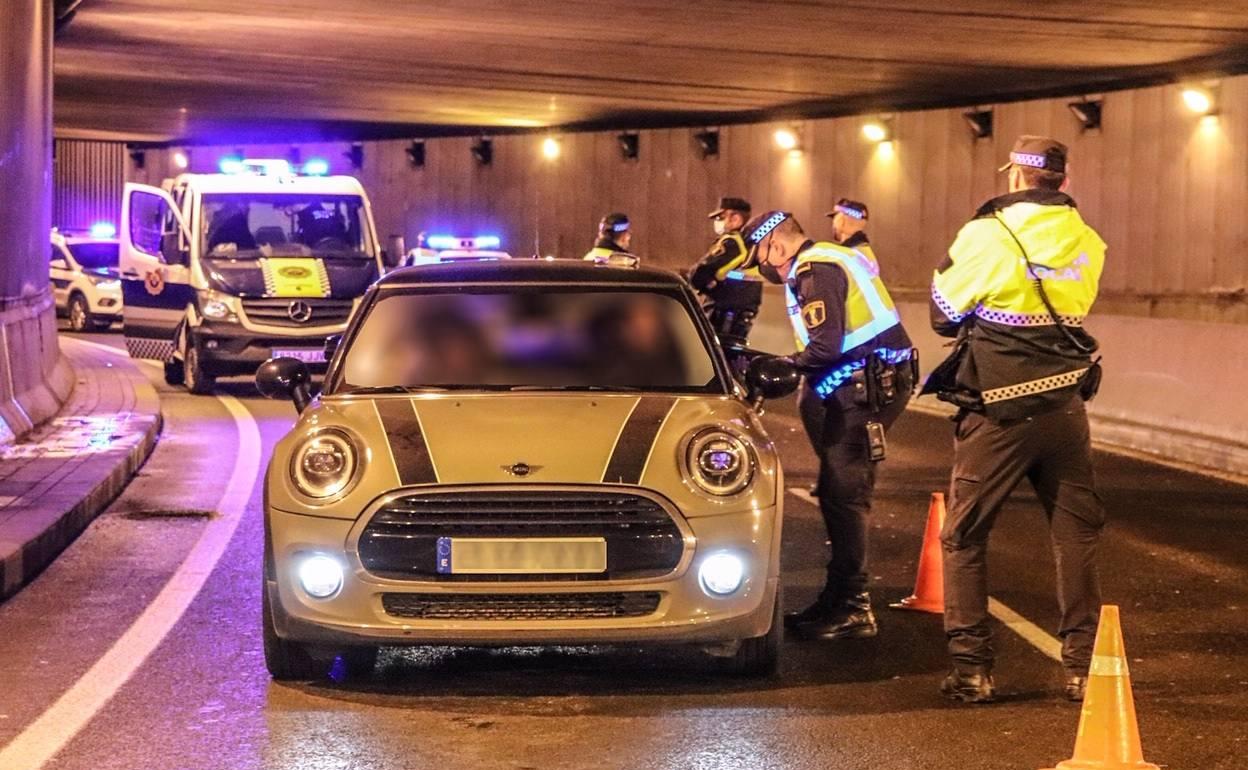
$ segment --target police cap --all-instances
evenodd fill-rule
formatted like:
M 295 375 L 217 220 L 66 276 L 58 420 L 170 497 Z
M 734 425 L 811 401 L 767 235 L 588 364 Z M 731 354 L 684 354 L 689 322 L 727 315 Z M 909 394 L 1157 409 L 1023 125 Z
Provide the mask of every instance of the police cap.
M 869 212 L 866 204 L 846 198 L 841 198 L 835 205 L 832 211 L 830 211 L 824 216 L 831 217 L 840 212 L 857 220 L 866 221 L 869 217 Z
M 630 222 L 628 216 L 623 213 L 615 212 L 604 216 L 599 225 L 599 230 L 600 234 L 614 236 L 628 231 L 630 227 Z
M 1032 135 L 1023 135 L 1017 139 L 1011 152 L 1009 161 L 998 170 L 1003 172 L 1013 166 L 1027 167 L 1062 174 L 1066 173 L 1068 147 L 1062 143 L 1047 137 Z
M 749 202 L 741 198 L 731 197 L 721 197 L 718 208 L 708 214 L 708 219 L 713 219 L 722 215 L 728 212 L 737 212 L 748 218 L 751 211 L 751 207 Z

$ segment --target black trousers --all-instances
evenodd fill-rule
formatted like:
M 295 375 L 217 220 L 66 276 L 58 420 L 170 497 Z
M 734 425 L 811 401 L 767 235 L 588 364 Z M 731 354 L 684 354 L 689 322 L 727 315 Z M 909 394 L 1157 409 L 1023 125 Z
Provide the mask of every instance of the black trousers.
M 1082 400 L 1075 394 L 1069 403 L 1057 409 L 1022 420 L 998 423 L 971 412 L 957 422 L 955 434 L 955 458 L 946 519 L 942 534 L 945 598 L 944 622 L 949 650 L 956 667 L 969 672 L 991 670 L 993 651 L 988 623 L 987 554 L 989 535 L 1003 503 L 1024 477 L 1034 486 L 1046 514 L 1056 563 L 1063 665 L 1070 674 L 1086 675 L 1091 659 L 1101 600 L 1095 557 L 1105 515 L 1094 485 L 1088 422 Z
M 827 579 L 821 600 L 831 605 L 867 591 L 868 536 L 869 518 L 878 462 L 870 462 L 866 428 L 868 422 L 878 422 L 888 429 L 904 410 L 910 398 L 912 385 L 908 374 L 899 375 L 898 399 L 877 413 L 867 407 L 853 403 L 850 388 L 843 388 L 827 399 L 822 399 L 804 384 L 799 395 L 799 412 L 820 461 L 819 504 L 831 545 L 831 556 L 827 566 Z

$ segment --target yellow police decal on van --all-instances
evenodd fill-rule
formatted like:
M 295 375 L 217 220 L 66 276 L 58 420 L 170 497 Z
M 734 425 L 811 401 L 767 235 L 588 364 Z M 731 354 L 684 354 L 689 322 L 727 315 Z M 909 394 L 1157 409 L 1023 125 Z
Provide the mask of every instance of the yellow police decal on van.
M 305 258 L 268 258 L 261 261 L 267 296 L 280 297 L 323 297 L 329 295 L 329 286 L 328 277 L 320 260 Z

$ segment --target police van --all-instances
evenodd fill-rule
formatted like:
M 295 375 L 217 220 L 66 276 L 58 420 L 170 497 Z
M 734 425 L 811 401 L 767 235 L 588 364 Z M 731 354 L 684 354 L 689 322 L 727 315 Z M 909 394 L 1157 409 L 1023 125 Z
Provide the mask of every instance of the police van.
M 324 160 L 310 160 L 297 170 L 284 160 L 248 160 L 230 157 L 221 161 L 221 174 L 182 174 L 158 187 L 131 183 L 124 188 L 120 242 L 126 344 L 131 357 L 162 360 L 168 384 L 183 384 L 193 393 L 209 393 L 217 377 L 250 374 L 269 357 L 293 357 L 323 371 L 326 339 L 342 332 L 365 291 L 385 270 L 387 256 L 379 244 L 369 200 L 358 179 L 330 174 Z
M 115 237 L 115 227 L 110 223 L 101 222 L 94 225 L 87 234 L 53 228 L 50 237 L 51 254 L 49 264 L 49 276 L 58 314 L 68 317 L 71 330 L 78 332 L 107 328 L 122 317 L 122 294 L 118 271 L 118 243 Z

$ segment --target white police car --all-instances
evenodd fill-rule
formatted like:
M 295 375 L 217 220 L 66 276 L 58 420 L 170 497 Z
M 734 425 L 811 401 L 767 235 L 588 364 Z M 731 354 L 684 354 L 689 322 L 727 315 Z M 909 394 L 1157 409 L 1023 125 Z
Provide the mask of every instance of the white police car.
M 446 235 L 432 235 L 423 239 L 421 245 L 409 251 L 403 265 L 410 266 L 508 259 L 512 256 L 501 248 L 501 238 L 493 235 L 481 235 L 470 237 L 461 237 Z
M 50 278 L 58 314 L 67 317 L 72 330 L 78 332 L 106 328 L 122 317 L 122 291 L 118 272 L 119 248 L 115 228 L 111 223 L 97 223 L 86 233 L 77 233 L 53 229 L 51 233 Z

